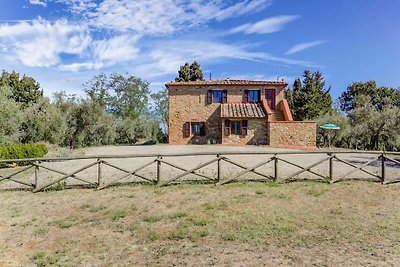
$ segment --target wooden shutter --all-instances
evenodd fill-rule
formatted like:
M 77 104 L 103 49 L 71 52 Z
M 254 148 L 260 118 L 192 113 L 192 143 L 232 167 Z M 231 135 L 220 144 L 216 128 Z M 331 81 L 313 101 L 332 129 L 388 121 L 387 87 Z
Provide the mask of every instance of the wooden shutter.
M 222 103 L 227 103 L 227 90 L 223 90 L 222 93 Z
M 183 137 L 186 138 L 190 136 L 190 122 L 185 122 L 183 126 Z
M 243 102 L 246 103 L 250 102 L 249 101 L 249 90 L 244 90 L 243 98 Z
M 242 120 L 242 124 L 241 133 L 242 136 L 247 136 L 248 122 L 248 120 Z
M 229 136 L 230 134 L 230 120 L 225 120 L 224 123 L 225 125 L 224 130 L 224 134 L 225 136 Z
M 211 104 L 213 100 L 213 91 L 212 90 L 208 90 L 207 93 L 207 104 Z
M 206 132 L 205 126 L 205 122 L 200 122 L 200 136 L 205 136 Z

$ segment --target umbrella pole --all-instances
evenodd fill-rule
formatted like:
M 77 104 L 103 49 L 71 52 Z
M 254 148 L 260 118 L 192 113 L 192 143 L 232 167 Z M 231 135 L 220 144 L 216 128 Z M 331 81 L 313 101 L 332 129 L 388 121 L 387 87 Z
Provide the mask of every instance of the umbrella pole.
M 330 149 L 331 147 L 331 129 L 329 129 L 328 132 L 328 145 Z

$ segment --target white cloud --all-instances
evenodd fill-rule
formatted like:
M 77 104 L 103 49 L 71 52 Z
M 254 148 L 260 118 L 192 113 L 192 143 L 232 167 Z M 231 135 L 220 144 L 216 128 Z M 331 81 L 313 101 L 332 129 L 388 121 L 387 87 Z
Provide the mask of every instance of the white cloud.
M 90 55 L 86 58 L 86 62 L 67 64 L 63 64 L 58 67 L 62 70 L 74 71 L 74 72 L 86 69 L 99 69 L 105 67 L 111 66 L 120 63 L 132 61 L 137 57 L 140 50 L 136 45 L 137 39 L 138 41 L 138 36 L 128 35 L 122 35 L 107 39 L 99 40 L 95 41 L 90 45 L 89 49 Z
M 249 23 L 241 25 L 230 30 L 230 33 L 237 33 L 242 32 L 248 34 L 254 33 L 263 34 L 272 33 L 277 32 L 282 30 L 287 23 L 291 22 L 300 18 L 300 16 L 296 15 L 287 15 L 285 16 L 281 15 L 283 16 L 278 16 L 269 18 L 259 21 L 255 23 Z
M 80 14 L 84 13 L 89 10 L 95 8 L 97 5 L 95 0 L 48 0 L 50 1 L 54 1 L 58 3 L 62 3 L 68 6 L 70 11 L 73 13 Z
M 34 0 L 29 0 L 29 3 L 33 5 L 40 5 L 44 7 L 48 6 L 47 5 L 46 1 Z
M 12 55 L 26 66 L 35 67 L 49 67 L 58 64 L 61 60 L 60 55 L 63 53 L 80 55 L 88 46 L 91 40 L 86 26 L 71 24 L 64 20 L 59 20 L 53 23 L 41 20 L 35 20 L 31 22 L 22 22 L 12 25 L 6 24 L 0 25 L 0 44 L 7 47 L 9 55 Z
M 136 47 L 136 43 L 138 39 L 138 36 L 128 35 L 121 35 L 107 40 L 103 40 L 97 41 L 93 43 L 94 51 L 95 56 L 98 61 L 107 62 L 110 64 L 115 64 L 121 62 L 130 61 L 134 59 L 140 50 Z
M 90 70 L 93 69 L 99 69 L 103 67 L 103 64 L 101 63 L 86 62 L 82 63 L 79 63 L 63 64 L 59 66 L 59 69 L 65 71 L 77 72 L 86 69 Z
M 204 64 L 208 64 L 222 61 L 227 59 L 244 60 L 262 62 L 276 62 L 288 65 L 315 66 L 309 62 L 276 57 L 264 52 L 258 52 L 250 51 L 248 47 L 242 45 L 232 44 L 228 44 L 216 41 L 193 40 L 183 39 L 154 43 L 152 49 L 146 53 L 145 58 L 138 59 L 139 64 L 133 68 L 133 72 L 145 77 L 155 77 L 175 73 L 184 62 L 196 60 Z
M 162 35 L 170 34 L 180 30 L 187 30 L 194 27 L 205 25 L 213 20 L 221 21 L 230 18 L 240 16 L 254 12 L 260 11 L 265 8 L 269 4 L 271 0 L 244 0 L 231 2 L 233 1 L 211 0 L 139 0 L 135 1 L 127 0 L 105 0 L 97 4 L 90 0 L 86 0 L 85 3 L 80 3 L 84 0 L 57 0 L 69 5 L 72 10 L 81 10 L 90 25 L 98 28 L 121 32 L 133 31 L 139 34 Z M 79 9 L 84 5 L 87 9 Z
M 308 49 L 319 45 L 320 45 L 326 42 L 326 40 L 317 40 L 319 41 L 308 42 L 300 43 L 293 46 L 284 54 L 289 55 Z

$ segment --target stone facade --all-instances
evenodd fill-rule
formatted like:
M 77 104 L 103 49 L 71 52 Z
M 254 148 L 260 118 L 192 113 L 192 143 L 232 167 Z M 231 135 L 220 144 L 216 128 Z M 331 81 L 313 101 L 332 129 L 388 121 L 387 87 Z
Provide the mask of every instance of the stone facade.
M 269 139 L 268 141 L 269 145 L 279 147 L 291 147 L 289 146 L 298 147 L 316 147 L 316 122 L 296 121 L 289 121 L 285 122 L 281 121 L 279 122 L 268 122 L 268 127 Z
M 200 144 L 213 143 L 231 145 L 244 145 L 248 144 L 273 145 L 279 145 L 315 146 L 316 130 L 315 124 L 310 123 L 286 122 L 287 117 L 288 108 L 282 112 L 282 107 L 287 106 L 284 89 L 287 84 L 282 81 L 273 82 L 267 81 L 225 80 L 215 81 L 177 82 L 171 82 L 166 84 L 169 94 L 169 118 L 168 127 L 170 144 Z M 208 90 L 227 90 L 226 103 L 243 103 L 244 90 L 259 90 L 260 94 L 260 101 L 263 105 L 265 113 L 265 117 L 259 118 L 251 117 L 229 118 L 222 117 L 221 110 L 221 103 L 209 103 L 208 98 Z M 229 120 L 247 120 L 247 135 L 224 134 L 224 123 L 226 119 Z M 271 107 L 265 106 L 266 89 L 275 89 L 275 106 Z M 192 131 L 193 126 L 187 129 L 187 124 L 193 125 L 198 122 L 205 125 L 205 129 L 201 134 L 197 134 Z M 276 121 L 283 121 L 281 124 Z
M 227 103 L 238 102 L 242 103 L 243 97 L 243 93 L 245 89 L 256 90 L 260 90 L 261 99 L 265 99 L 265 89 L 276 89 L 276 103 L 284 98 L 284 93 L 285 83 L 280 83 L 268 85 L 261 85 L 253 84 L 249 85 L 223 84 L 208 84 L 200 85 L 195 83 L 192 85 L 188 84 L 180 85 L 176 82 L 167 84 L 169 95 L 169 121 L 168 125 L 169 143 L 174 144 L 187 144 L 222 143 L 222 130 L 221 125 L 223 121 L 220 116 L 221 112 L 220 103 L 215 103 L 207 104 L 207 90 L 228 90 L 227 99 Z M 203 120 L 206 124 L 206 136 L 194 136 L 184 137 L 183 126 L 184 122 L 198 122 Z M 264 143 L 264 137 L 257 143 Z
M 225 136 L 227 135 L 222 134 L 222 144 L 227 145 L 268 145 L 267 126 L 266 119 L 248 119 L 248 128 L 246 136 L 238 135 L 232 135 Z M 224 127 L 223 121 L 221 127 Z
M 175 87 L 169 88 L 169 121 L 168 125 L 169 135 L 169 143 L 174 144 L 186 144 L 190 143 L 199 144 L 203 144 L 208 142 L 215 143 L 221 143 L 220 103 L 206 104 L 206 97 L 207 89 L 193 87 Z M 184 137 L 183 126 L 185 122 L 205 122 L 206 134 L 205 136 L 195 136 L 191 135 L 188 137 Z

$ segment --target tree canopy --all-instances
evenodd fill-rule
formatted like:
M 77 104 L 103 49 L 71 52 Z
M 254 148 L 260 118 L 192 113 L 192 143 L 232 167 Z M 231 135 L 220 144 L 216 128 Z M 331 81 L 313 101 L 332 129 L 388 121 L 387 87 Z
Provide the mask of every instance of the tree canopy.
M 198 64 L 195 60 L 193 63 L 189 65 L 190 64 L 186 62 L 184 65 L 180 66 L 180 70 L 178 72 L 178 77 L 175 78 L 175 81 L 193 81 L 204 80 L 202 70 L 200 64 Z
M 300 120 L 307 120 L 314 119 L 332 110 L 332 99 L 330 95 L 330 86 L 327 90 L 325 87 L 325 81 L 322 76 L 321 72 L 317 71 L 312 74 L 309 70 L 305 70 L 303 76 L 303 82 L 299 78 L 294 81 L 293 88 L 287 90 L 289 91 L 287 93 L 288 102 L 290 106 L 292 113 L 295 119 Z
M 39 84 L 36 80 L 31 77 L 23 75 L 21 79 L 19 73 L 13 71 L 10 73 L 4 70 L 3 69 L 0 79 L 0 87 L 4 86 L 8 87 L 11 91 L 10 97 L 14 99 L 17 102 L 28 104 L 37 102 L 40 97 L 43 96 L 43 92 L 40 88 Z
M 389 104 L 394 105 L 400 107 L 400 90 L 392 88 L 384 87 L 377 87 L 376 82 L 374 81 L 369 81 L 367 82 L 355 82 L 348 86 L 345 92 L 343 92 L 339 98 L 339 101 L 341 110 L 348 114 L 350 114 L 355 110 L 358 98 L 364 96 L 368 96 L 371 104 L 378 110 L 382 110 L 385 105 Z
M 114 73 L 108 76 L 104 74 L 102 74 L 95 76 L 88 82 L 84 84 L 84 89 L 87 95 L 91 100 L 115 115 L 117 118 L 122 119 L 129 117 L 134 119 L 138 117 L 146 111 L 148 105 L 149 89 L 149 83 L 129 74 L 123 75 Z

